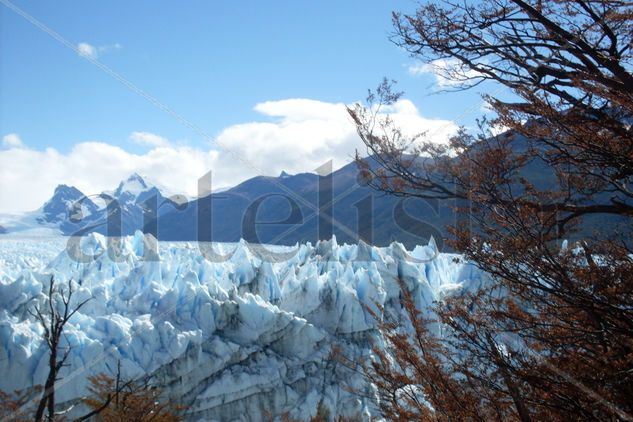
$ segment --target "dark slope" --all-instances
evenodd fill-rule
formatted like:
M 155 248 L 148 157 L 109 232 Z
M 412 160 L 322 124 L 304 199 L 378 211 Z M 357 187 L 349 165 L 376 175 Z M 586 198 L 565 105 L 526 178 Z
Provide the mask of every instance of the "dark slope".
M 448 204 L 432 203 L 415 199 L 404 200 L 383 194 L 358 183 L 356 165 L 351 163 L 326 177 L 312 174 L 283 175 L 277 178 L 260 176 L 250 179 L 231 189 L 190 202 L 185 209 L 166 213 L 158 218 L 158 238 L 162 240 L 211 240 L 221 242 L 234 242 L 242 238 L 250 242 L 292 245 L 298 242 L 314 241 L 335 235 L 340 242 L 356 242 L 360 239 L 376 245 L 386 245 L 395 239 L 409 246 L 426 243 L 432 234 L 436 239 L 442 239 L 443 227 L 455 220 Z M 210 223 L 198 225 L 198 215 L 204 216 L 201 221 Z M 321 212 L 317 211 L 321 202 Z

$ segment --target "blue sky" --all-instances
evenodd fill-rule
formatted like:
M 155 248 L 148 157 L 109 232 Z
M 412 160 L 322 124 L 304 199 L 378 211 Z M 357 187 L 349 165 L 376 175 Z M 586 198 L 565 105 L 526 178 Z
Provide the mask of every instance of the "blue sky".
M 359 100 L 385 76 L 395 79 L 421 118 L 470 125 L 481 112 L 478 91 L 432 95 L 438 88 L 436 77 L 431 72 L 411 72 L 416 62 L 389 41 L 392 10 L 411 11 L 415 5 L 412 1 L 222 1 L 167 2 L 163 1 L 73 1 L 45 2 L 10 0 L 15 5 L 90 56 L 98 60 L 211 135 L 223 138 L 225 145 L 248 149 L 247 135 L 261 140 L 254 149 L 277 142 L 275 133 L 302 119 L 312 122 L 311 112 L 321 116 L 330 104 L 349 104 Z M 142 163 L 141 172 L 163 176 L 162 184 L 175 188 L 184 184 L 176 175 L 166 180 L 165 172 L 179 173 L 178 168 L 146 156 L 159 146 L 173 148 L 182 154 L 204 154 L 196 169 L 230 159 L 222 155 L 222 150 L 131 90 L 0 2 L 0 136 L 4 137 L 2 154 L 13 164 L 12 174 L 2 173 L 1 204 L 21 189 L 32 189 L 33 197 L 16 207 L 3 206 L 0 211 L 21 211 L 37 204 L 58 183 L 73 183 L 87 190 L 99 190 Z M 74 153 L 89 147 L 96 174 L 85 174 L 91 167 L 60 170 L 41 181 L 31 173 L 29 183 L 21 173 L 30 170 L 28 161 L 17 167 L 16 160 L 21 159 L 51 167 L 50 160 L 69 161 L 82 159 Z M 283 166 L 308 171 L 315 162 L 297 158 L 315 150 L 313 146 L 307 151 L 298 151 L 292 163 L 262 163 L 244 171 L 218 171 L 220 184 L 233 184 L 260 171 L 271 174 Z M 335 144 L 329 150 L 338 165 L 348 159 L 353 139 L 343 146 Z M 188 173 L 185 192 L 191 195 L 195 179 Z M 300 105 L 283 101 L 305 99 Z M 57 153 L 42 158 L 48 148 Z M 119 165 L 109 154 L 122 157 Z M 100 155 L 108 146 L 117 149 Z M 21 152 L 8 151 L 20 146 Z M 226 133 L 241 137 L 237 141 Z

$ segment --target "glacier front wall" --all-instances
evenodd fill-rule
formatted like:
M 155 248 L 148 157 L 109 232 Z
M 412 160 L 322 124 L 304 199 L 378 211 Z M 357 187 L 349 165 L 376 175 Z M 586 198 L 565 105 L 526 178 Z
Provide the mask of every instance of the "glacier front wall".
M 338 245 L 335 239 L 290 247 L 270 247 L 273 252 L 287 254 L 289 258 L 271 263 L 246 242 L 213 245 L 220 254 L 232 256 L 224 262 L 209 262 L 194 243 L 160 243 L 158 260 L 143 260 L 144 251 L 153 240 L 138 232 L 133 236 L 121 238 L 116 254 L 108 253 L 108 239 L 96 233 L 81 239 L 81 250 L 90 258 L 81 263 L 71 259 L 65 248 L 68 237 L 43 240 L 0 239 L 0 389 L 10 391 L 44 383 L 47 370 L 47 350 L 42 341 L 42 330 L 28 311 L 45 300 L 50 276 L 62 285 L 73 279 L 75 303 L 93 297 L 73 318 L 65 330 L 64 347 L 71 346 L 69 365 L 62 369 L 57 398 L 60 409 L 68 407 L 86 395 L 87 376 L 102 372 L 113 374 L 119 360 L 125 377 L 152 374 L 171 400 L 185 406 L 189 420 L 262 420 L 265 415 L 277 416 L 285 413 L 302 421 L 315 414 L 320 401 L 335 414 L 367 420 L 375 410 L 372 387 L 357 373 L 329 358 L 333 345 L 339 345 L 353 362 L 371 354 L 369 339 L 376 338 L 376 321 L 366 309 L 382 305 L 386 314 L 400 315 L 400 290 L 397 279 L 402 279 L 420 309 L 431 314 L 430 305 L 447 293 L 466 285 L 477 288 L 485 275 L 453 254 L 438 254 L 434 242 L 407 252 L 398 242 L 384 248 L 360 245 Z M 366 393 L 361 395 L 349 394 L 350 389 Z M 70 413 L 82 410 L 77 406 Z

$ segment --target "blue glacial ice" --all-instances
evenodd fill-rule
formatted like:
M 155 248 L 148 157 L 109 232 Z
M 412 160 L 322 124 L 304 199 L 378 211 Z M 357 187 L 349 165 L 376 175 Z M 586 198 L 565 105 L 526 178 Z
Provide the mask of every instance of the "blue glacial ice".
M 400 311 L 400 292 L 397 278 L 401 279 L 421 311 L 431 313 L 430 305 L 441 297 L 464 287 L 477 288 L 485 275 L 453 254 L 438 253 L 434 240 L 409 252 L 398 242 L 382 249 L 362 243 L 355 245 L 338 245 L 336 239 L 287 247 L 250 245 L 245 242 L 212 245 L 218 255 L 230 256 L 221 262 L 210 262 L 196 243 L 162 242 L 158 245 L 158 259 L 152 260 L 148 248 L 155 240 L 137 231 L 136 235 L 112 240 L 95 233 L 78 240 L 83 259 L 77 261 L 77 251 L 67 247 L 70 238 L 56 237 L 44 240 L 0 238 L 0 389 L 9 391 L 43 383 L 47 372 L 47 350 L 42 341 L 42 330 L 28 310 L 45 301 L 50 276 L 65 286 L 70 279 L 75 291 L 73 303 L 92 298 L 72 319 L 66 328 L 63 347 L 72 347 L 67 367 L 62 368 L 57 401 L 62 406 L 86 395 L 87 375 L 103 372 L 111 374 L 120 360 L 124 376 L 131 378 L 150 373 L 165 389 L 166 394 L 186 407 L 190 420 L 260 420 L 265 412 L 276 416 L 287 412 L 302 421 L 315 413 L 320 400 L 336 414 L 367 420 L 374 409 L 371 400 L 348 393 L 349 388 L 372 390 L 363 379 L 334 364 L 329 357 L 333 344 L 341 345 L 347 355 L 357 359 L 370 353 L 368 339 L 375 335 L 376 322 L 365 307 L 398 315 Z M 271 259 L 262 250 L 282 255 L 284 259 Z

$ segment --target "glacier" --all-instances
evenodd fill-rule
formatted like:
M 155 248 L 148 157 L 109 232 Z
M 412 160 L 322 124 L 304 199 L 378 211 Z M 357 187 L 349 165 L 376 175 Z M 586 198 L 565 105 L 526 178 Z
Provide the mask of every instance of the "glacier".
M 59 236 L 36 238 L 0 236 L 0 390 L 9 392 L 45 382 L 48 351 L 42 341 L 42 330 L 28 310 L 45 301 L 51 275 L 59 284 L 73 283 L 75 303 L 92 298 L 66 325 L 63 347 L 71 347 L 68 365 L 61 370 L 57 399 L 60 409 L 70 407 L 86 395 L 89 375 L 112 372 L 120 361 L 123 375 L 129 379 L 150 373 L 171 400 L 184 406 L 187 420 L 230 421 L 255 421 L 286 414 L 295 419 L 306 420 L 315 414 L 320 401 L 334 414 L 365 421 L 376 415 L 372 386 L 359 374 L 331 359 L 332 346 L 338 345 L 353 362 L 371 354 L 371 339 L 378 340 L 375 319 L 366 308 L 396 316 L 401 314 L 399 278 L 423 313 L 432 313 L 431 304 L 450 292 L 479 287 L 487 276 L 456 254 L 439 253 L 433 240 L 408 252 L 399 242 L 380 248 L 363 243 L 339 245 L 335 239 L 291 247 L 251 245 L 246 242 L 202 245 L 192 242 L 160 242 L 138 231 L 134 235 L 114 239 L 93 233 L 78 239 Z M 210 246 L 225 259 L 212 261 L 204 251 Z M 367 394 L 351 394 L 350 389 Z M 77 249 L 83 253 L 77 260 Z

